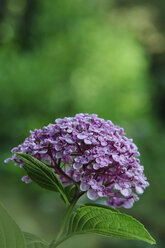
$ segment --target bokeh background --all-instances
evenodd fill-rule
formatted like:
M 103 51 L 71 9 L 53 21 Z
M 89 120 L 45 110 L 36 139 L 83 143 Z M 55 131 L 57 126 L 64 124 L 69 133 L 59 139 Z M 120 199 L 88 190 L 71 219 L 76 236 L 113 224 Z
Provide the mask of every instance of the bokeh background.
M 56 236 L 65 207 L 58 196 L 51 192 L 44 191 L 34 184 L 26 185 L 19 179 L 25 174 L 23 170 L 11 164 L 4 164 L 3 160 L 10 156 L 10 149 L 19 144 L 29 135 L 29 131 L 54 122 L 55 118 L 74 115 L 81 112 L 96 113 L 102 118 L 109 119 L 115 123 L 124 127 L 128 137 L 133 138 L 141 153 L 141 161 L 150 184 L 141 198 L 130 210 L 121 210 L 135 217 L 141 221 L 156 239 L 159 248 L 165 247 L 165 151 L 165 60 L 165 0 L 141 0 L 137 1 L 127 0 L 58 0 L 54 1 L 36 0 L 0 0 L 0 165 L 0 200 L 23 230 L 35 233 L 47 240 L 51 240 Z M 95 236 L 78 236 L 65 242 L 61 247 L 98 248 L 128 248 L 149 247 L 151 246 L 141 242 L 120 240 Z

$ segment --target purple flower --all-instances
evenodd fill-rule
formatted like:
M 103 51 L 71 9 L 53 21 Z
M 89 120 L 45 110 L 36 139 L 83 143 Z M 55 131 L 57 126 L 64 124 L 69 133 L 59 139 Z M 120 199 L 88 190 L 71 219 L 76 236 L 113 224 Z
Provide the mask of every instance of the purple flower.
M 81 191 L 87 191 L 88 199 L 95 200 L 100 197 L 105 197 L 109 206 L 116 207 L 122 207 L 129 208 L 133 206 L 134 202 L 139 199 L 137 194 L 142 194 L 144 190 L 149 184 L 143 173 L 143 166 L 140 165 L 140 160 L 136 157 L 140 155 L 136 146 L 133 142 L 133 140 L 126 137 L 123 129 L 115 125 L 110 121 L 99 118 L 94 114 L 77 114 L 76 116 L 62 119 L 57 119 L 55 124 L 50 124 L 38 130 L 36 129 L 30 132 L 31 135 L 20 145 L 11 151 L 14 152 L 27 153 L 42 161 L 47 165 L 53 167 L 55 173 L 59 175 L 59 177 L 64 184 L 73 184 L 75 182 L 79 183 Z M 13 154 L 11 158 L 7 159 L 6 162 L 13 161 L 18 165 L 23 166 L 22 162 L 16 154 Z M 22 180 L 28 183 L 30 178 L 24 177 Z
M 27 176 L 23 176 L 21 180 L 27 184 L 31 182 L 31 179 Z

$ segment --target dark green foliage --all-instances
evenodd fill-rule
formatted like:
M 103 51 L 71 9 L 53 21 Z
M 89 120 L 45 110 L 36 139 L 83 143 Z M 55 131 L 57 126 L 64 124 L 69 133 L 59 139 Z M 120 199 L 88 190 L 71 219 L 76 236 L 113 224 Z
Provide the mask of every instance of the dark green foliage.
M 64 188 L 61 182 L 58 178 L 56 174 L 49 168 L 43 163 L 37 159 L 33 157 L 28 154 L 18 153 L 16 153 L 21 159 L 23 162 L 23 167 L 27 173 L 30 178 L 35 182 L 41 186 L 41 187 L 52 191 L 59 192 L 64 201 L 68 206 L 69 202 L 69 201 L 65 193 Z
M 76 191 L 76 187 L 73 185 L 68 185 L 70 186 L 65 186 L 64 188 L 65 194 L 66 194 L 69 201 L 70 203 L 72 201 Z

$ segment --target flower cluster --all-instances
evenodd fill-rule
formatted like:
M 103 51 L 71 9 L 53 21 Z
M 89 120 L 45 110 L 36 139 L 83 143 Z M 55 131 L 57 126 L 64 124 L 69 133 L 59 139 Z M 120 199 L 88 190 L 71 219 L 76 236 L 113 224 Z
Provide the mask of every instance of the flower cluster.
M 61 180 L 65 184 L 72 184 L 75 182 L 79 184 L 81 191 L 87 191 L 88 199 L 95 200 L 100 197 L 106 197 L 108 205 L 114 207 L 122 207 L 129 208 L 133 206 L 133 203 L 139 199 L 137 194 L 142 194 L 145 188 L 149 185 L 143 173 L 143 166 L 141 166 L 138 157 L 140 155 L 136 146 L 131 139 L 126 137 L 123 129 L 115 125 L 110 121 L 99 118 L 94 114 L 77 114 L 76 116 L 62 119 L 57 119 L 55 124 L 50 124 L 42 129 L 31 131 L 31 135 L 25 139 L 24 143 L 15 148 L 12 149 L 13 152 L 27 153 L 44 162 L 48 166 L 54 169 L 55 173 L 58 174 Z M 22 162 L 16 154 L 13 154 L 11 158 L 7 159 L 5 162 L 13 161 L 22 167 Z M 30 180 L 26 175 L 22 180 L 28 183 Z

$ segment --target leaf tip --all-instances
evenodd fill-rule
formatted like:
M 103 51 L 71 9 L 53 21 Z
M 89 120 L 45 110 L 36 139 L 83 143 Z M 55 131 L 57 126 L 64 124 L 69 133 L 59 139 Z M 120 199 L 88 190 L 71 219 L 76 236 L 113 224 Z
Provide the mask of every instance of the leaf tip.
M 150 244 L 152 245 L 156 245 L 156 242 L 154 238 L 152 237 L 151 236 Z

